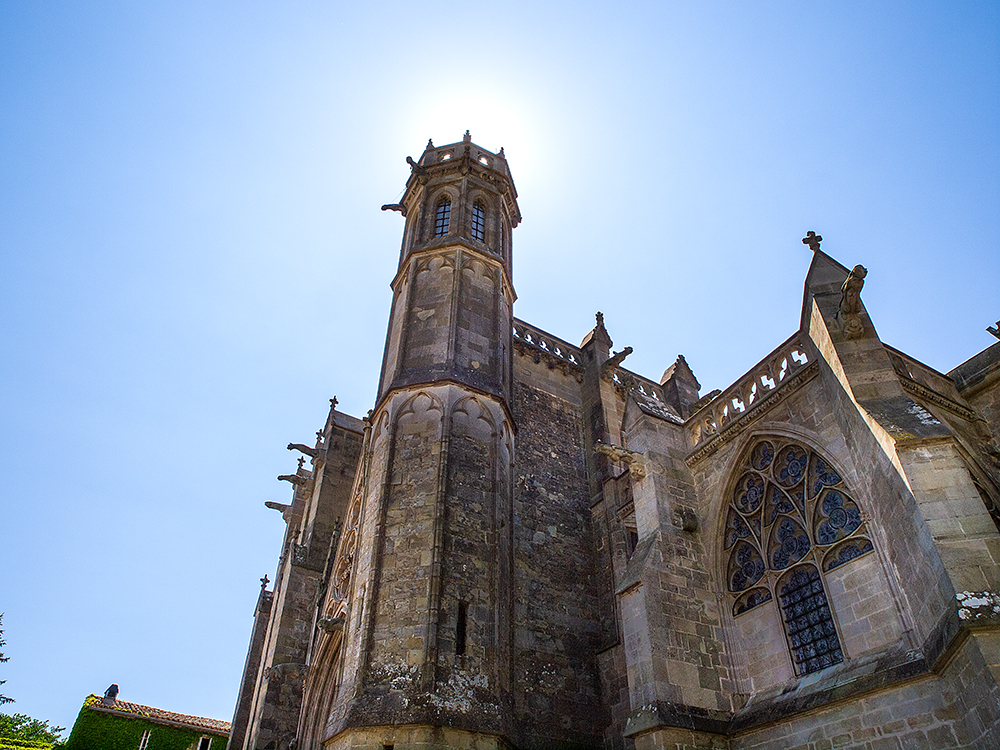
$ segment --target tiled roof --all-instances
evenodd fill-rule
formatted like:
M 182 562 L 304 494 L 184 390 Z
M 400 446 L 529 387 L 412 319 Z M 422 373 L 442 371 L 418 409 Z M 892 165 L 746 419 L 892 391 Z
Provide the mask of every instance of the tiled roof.
M 219 734 L 229 734 L 231 726 L 230 722 L 203 717 L 182 714 L 161 709 L 116 699 L 107 701 L 99 696 L 91 695 L 85 700 L 85 705 L 90 708 L 114 713 L 118 713 L 146 718 L 152 721 L 161 721 L 184 725 L 194 729 L 210 731 Z

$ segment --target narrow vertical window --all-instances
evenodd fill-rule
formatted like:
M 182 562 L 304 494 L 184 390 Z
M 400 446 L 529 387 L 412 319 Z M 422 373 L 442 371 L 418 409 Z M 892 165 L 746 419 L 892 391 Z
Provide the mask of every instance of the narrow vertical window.
M 455 651 L 456 655 L 460 656 L 465 654 L 466 648 L 467 612 L 468 604 L 464 602 L 460 602 L 458 608 L 458 614 L 456 630 L 455 645 Z
M 435 229 L 434 236 L 438 237 L 444 236 L 449 232 L 451 204 L 450 198 L 444 197 L 437 203 L 435 222 Z
M 150 737 L 150 730 L 145 730 L 142 734 L 138 748 L 138 750 L 146 750 Z
M 808 674 L 842 662 L 843 654 L 819 572 L 813 565 L 805 565 L 797 568 L 779 584 L 779 600 L 797 674 Z
M 485 212 L 481 202 L 476 201 L 472 210 L 472 238 L 483 243 L 485 236 L 484 228 L 485 224 Z
M 198 746 L 198 750 L 210 750 L 211 742 L 211 738 L 205 737 L 201 737 Z

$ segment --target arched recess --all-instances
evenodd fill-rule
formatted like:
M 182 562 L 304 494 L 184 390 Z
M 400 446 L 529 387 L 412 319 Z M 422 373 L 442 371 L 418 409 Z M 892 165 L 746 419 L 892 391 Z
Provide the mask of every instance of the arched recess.
M 498 434 L 497 417 L 488 401 L 472 394 L 457 399 L 452 408 L 450 417 L 446 487 L 447 500 L 442 515 L 440 608 L 437 623 L 437 680 L 448 681 L 452 668 L 465 669 L 475 672 L 489 672 L 486 661 L 488 645 L 496 642 L 494 609 L 497 581 L 496 556 L 498 552 L 496 533 L 497 440 Z
M 496 199 L 481 189 L 475 188 L 470 190 L 467 198 L 468 212 L 468 235 L 471 239 L 485 244 L 492 253 L 500 255 L 500 244 L 497 240 L 497 218 L 499 211 Z M 477 205 L 480 213 L 477 220 Z
M 461 205 L 458 192 L 450 186 L 445 186 L 430 196 L 426 204 L 428 209 L 424 213 L 424 236 L 429 239 L 440 239 L 453 233 L 457 217 L 454 212 Z M 447 203 L 446 211 L 442 214 L 442 207 L 443 203 Z M 442 233 L 442 219 L 444 224 Z
M 305 692 L 303 696 L 303 714 L 301 718 L 302 729 L 299 739 L 302 750 L 318 750 L 322 748 L 329 721 L 333 712 L 341 681 L 343 629 L 331 633 L 322 635 L 319 649 L 311 667 Z
M 843 472 L 820 451 L 799 438 L 765 435 L 752 438 L 733 467 L 722 509 L 720 566 L 737 649 L 755 690 L 764 689 L 796 675 L 810 674 L 843 662 L 846 658 L 898 641 L 903 630 L 887 578 L 875 550 L 868 520 L 857 497 L 845 481 Z

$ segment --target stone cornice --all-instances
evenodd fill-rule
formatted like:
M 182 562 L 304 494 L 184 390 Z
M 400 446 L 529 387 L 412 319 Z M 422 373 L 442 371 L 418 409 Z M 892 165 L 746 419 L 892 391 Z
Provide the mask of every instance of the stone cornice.
M 944 395 L 921 384 L 914 380 L 903 378 L 899 378 L 903 389 L 912 395 L 941 407 L 970 422 L 975 422 L 978 416 L 972 409 L 961 404 Z

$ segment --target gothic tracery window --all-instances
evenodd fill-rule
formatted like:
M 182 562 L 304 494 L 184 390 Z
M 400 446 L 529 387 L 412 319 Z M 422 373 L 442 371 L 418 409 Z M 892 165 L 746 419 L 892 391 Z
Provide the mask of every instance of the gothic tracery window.
M 861 511 L 841 475 L 825 458 L 798 443 L 773 438 L 757 440 L 738 470 L 740 475 L 730 498 L 725 529 L 724 549 L 728 551 L 727 588 L 734 598 L 733 615 L 738 616 L 773 600 L 778 604 L 797 675 L 808 674 L 843 661 L 842 648 L 827 597 L 823 575 L 873 550 Z
M 451 200 L 447 197 L 443 197 L 438 201 L 435 216 L 435 226 L 434 237 L 441 237 L 448 234 L 450 222 Z
M 481 202 L 477 200 L 472 207 L 472 238 L 483 243 L 485 236 L 485 211 Z

